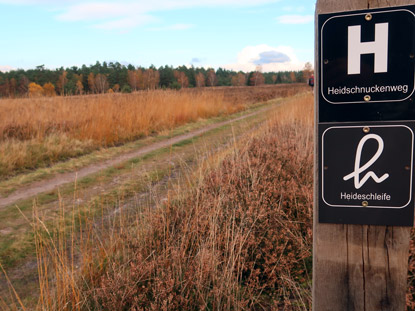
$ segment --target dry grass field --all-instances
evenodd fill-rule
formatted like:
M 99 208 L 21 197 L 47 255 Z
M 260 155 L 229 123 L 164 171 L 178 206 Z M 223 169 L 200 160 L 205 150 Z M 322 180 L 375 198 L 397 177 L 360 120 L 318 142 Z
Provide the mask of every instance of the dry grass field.
M 244 104 L 236 105 L 223 100 L 223 95 L 219 94 L 152 91 L 133 94 L 74 97 L 64 97 L 4 100 L 0 101 L 0 141 L 0 175 L 9 175 L 17 170 L 25 168 L 35 168 L 44 164 L 48 165 L 63 159 L 84 154 L 97 148 L 117 145 L 190 122 L 195 121 L 199 118 L 208 118 L 213 116 L 229 114 L 244 109 Z
M 60 212 L 55 229 L 51 231 L 34 208 L 34 228 L 40 290 L 35 310 L 311 310 L 313 167 L 313 96 L 309 93 L 288 98 L 270 114 L 266 123 L 244 135 L 223 151 L 206 155 L 200 165 L 168 192 L 167 198 L 155 206 L 136 205 L 109 218 L 102 218 L 86 213 L 69 212 L 69 222 L 62 202 L 56 207 Z M 410 251 L 407 299 L 407 310 L 415 310 L 415 246 L 414 231 Z M 14 309 L 25 309 L 24 305 L 11 289 L 10 294 L 14 301 Z M 102 215 L 113 210 L 114 206 L 101 203 Z M 0 309 L 9 310 L 0 298 Z
M 225 92 L 225 88 L 213 88 L 203 91 L 199 89 L 178 91 L 144 91 L 131 94 L 114 94 L 67 97 L 4 99 L 0 100 L 0 177 L 4 178 L 25 170 L 48 166 L 56 162 L 88 153 L 99 148 L 118 145 L 150 135 L 174 128 L 180 125 L 215 116 L 228 115 L 247 108 L 249 104 L 277 97 L 285 97 L 297 92 L 298 86 L 267 86 L 255 88 L 243 87 L 230 88 Z
M 293 97 L 275 111 L 269 122 L 236 142 L 231 149 L 218 155 L 213 155 L 180 186 L 170 193 L 166 201 L 154 208 L 136 206 L 135 211 L 119 215 L 97 230 L 96 220 L 85 221 L 80 232 L 80 239 L 65 241 L 64 232 L 48 233 L 40 220 L 36 224 L 36 239 L 41 285 L 39 309 L 46 310 L 268 310 L 308 310 L 311 302 L 312 164 L 312 117 L 313 101 L 311 95 Z M 82 259 L 74 258 L 73 247 L 80 251 Z M 54 276 L 51 282 L 50 271 Z

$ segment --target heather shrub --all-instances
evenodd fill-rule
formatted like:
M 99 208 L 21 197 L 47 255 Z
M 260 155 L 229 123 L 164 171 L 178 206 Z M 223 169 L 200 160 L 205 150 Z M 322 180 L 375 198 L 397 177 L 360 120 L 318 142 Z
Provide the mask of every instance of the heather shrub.
M 306 310 L 310 308 L 311 278 L 312 191 L 312 145 L 309 125 L 299 122 L 289 125 L 274 124 L 266 127 L 260 134 L 250 139 L 240 148 L 229 156 L 215 169 L 208 173 L 188 195 L 142 214 L 136 231 L 131 231 L 123 239 L 125 244 L 113 252 L 105 272 L 87 286 L 94 289 L 88 299 L 89 307 L 99 306 L 106 310 L 264 310 Z M 129 250 L 128 261 L 125 254 L 125 249 Z
M 408 278 L 407 295 L 407 310 L 415 310 L 415 231 L 413 228 L 411 231 L 411 236 L 409 252 Z

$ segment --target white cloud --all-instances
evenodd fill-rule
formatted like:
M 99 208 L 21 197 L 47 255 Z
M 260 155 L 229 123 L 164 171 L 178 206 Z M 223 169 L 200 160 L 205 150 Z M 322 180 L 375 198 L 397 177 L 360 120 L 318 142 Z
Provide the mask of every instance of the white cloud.
M 240 6 L 255 6 L 268 3 L 274 3 L 282 0 L 256 0 L 254 3 L 250 0 L 210 0 L 201 0 L 197 1 L 189 0 L 154 0 L 151 5 L 156 8 L 159 5 L 165 5 L 167 4 L 170 8 L 175 7 L 185 7 L 208 6 L 221 6 L 225 5 Z M 30 5 L 53 4 L 57 4 L 84 3 L 87 1 L 77 0 L 58 0 L 60 1 L 52 0 L 0 0 L 0 4 Z M 120 1 L 110 0 L 106 1 L 104 0 L 96 3 L 111 3 L 123 5 L 126 4 L 133 4 L 144 5 L 149 4 L 148 1 L 142 0 L 128 0 Z
M 312 15 L 284 15 L 276 18 L 277 21 L 282 24 L 305 24 L 314 21 L 314 16 Z
M 278 2 L 282 0 L 258 0 L 254 1 L 250 0 L 185 0 L 123 0 L 119 1 L 111 0 L 95 0 L 90 1 L 74 0 L 0 0 L 0 4 L 21 5 L 45 5 L 49 11 L 57 12 L 56 19 L 62 21 L 74 22 L 83 21 L 92 24 L 92 27 L 106 30 L 113 29 L 130 29 L 143 24 L 147 24 L 155 21 L 157 19 L 153 16 L 156 12 L 192 8 L 215 7 L 254 7 L 265 4 Z
M 14 68 L 10 66 L 6 66 L 8 65 L 2 66 L 0 64 L 0 71 L 3 72 L 8 72 L 15 69 L 16 68 Z
M 303 12 L 307 9 L 303 6 L 285 6 L 281 9 L 284 11 L 289 12 Z
M 258 6 L 256 5 L 280 1 L 278 0 L 261 0 L 254 2 L 246 0 L 221 0 L 201 0 L 197 1 L 191 0 L 177 0 L 173 1 L 169 0 L 156 0 L 152 1 L 144 0 L 137 0 L 139 1 L 105 2 L 96 2 L 82 3 L 70 6 L 65 11 L 65 12 L 57 16 L 57 19 L 69 21 L 92 20 L 118 17 L 123 16 L 131 16 L 153 12 L 196 7 L 250 6 Z
M 190 24 L 176 24 L 166 27 L 167 30 L 184 30 L 189 29 L 194 27 L 194 25 Z
M 263 4 L 277 2 L 281 0 L 259 0 L 255 1 L 247 0 L 201 0 L 197 1 L 191 0 L 155 0 L 151 1 L 145 0 L 138 0 L 134 1 L 128 0 L 118 2 L 114 1 L 104 1 L 81 3 L 66 6 L 56 18 L 63 21 L 85 21 L 89 22 L 100 21 L 105 21 L 94 26 L 95 28 L 111 29 L 111 27 L 119 29 L 120 27 L 129 28 L 145 23 L 149 23 L 155 21 L 149 17 L 156 12 L 199 7 L 227 7 L 225 6 L 240 7 L 257 6 Z M 29 2 L 37 2 L 34 0 L 19 0 Z M 132 22 L 136 19 L 140 20 L 144 22 Z M 142 16 L 146 16 L 145 20 Z
M 192 24 L 174 24 L 169 26 L 161 27 L 149 28 L 149 30 L 154 31 L 175 31 L 186 30 L 194 27 L 194 25 Z
M 292 48 L 286 46 L 272 47 L 265 44 L 261 45 L 253 46 L 248 46 L 243 49 L 238 54 L 236 63 L 224 65 L 225 68 L 237 71 L 240 70 L 246 72 L 254 71 L 259 64 L 264 72 L 279 71 L 300 70 L 304 67 L 304 63 L 298 60 Z
M 139 15 L 142 11 L 137 10 L 137 6 L 132 4 L 130 8 L 129 6 L 118 5 L 115 3 L 93 2 L 95 3 L 85 3 L 71 6 L 65 10 L 67 11 L 57 16 L 57 19 L 65 21 L 81 21 L 102 20 L 112 18 L 131 16 Z
M 73 3 L 78 3 L 81 1 L 79 0 L 60 0 L 57 4 L 57 0 L 0 0 L 0 4 L 20 5 L 57 5 L 55 4 L 63 5 Z
M 146 24 L 157 20 L 155 17 L 146 15 L 140 15 L 142 16 L 128 17 L 109 21 L 93 25 L 93 28 L 108 30 L 125 29 L 130 29 L 140 25 Z
M 205 61 L 206 59 L 207 58 L 193 57 L 191 61 L 191 64 L 197 63 L 201 63 Z

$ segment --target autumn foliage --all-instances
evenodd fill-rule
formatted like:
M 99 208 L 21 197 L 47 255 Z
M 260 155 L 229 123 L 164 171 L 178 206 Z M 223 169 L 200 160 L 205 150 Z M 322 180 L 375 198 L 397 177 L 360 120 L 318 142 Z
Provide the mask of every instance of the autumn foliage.
M 146 89 L 148 90 L 152 90 L 157 88 L 160 80 L 159 72 L 153 69 L 149 68 L 148 70 L 136 69 L 138 70 L 128 70 L 128 82 L 132 90 L 136 91 L 137 90 L 142 90 Z
M 48 82 L 43 85 L 43 94 L 48 97 L 55 96 L 56 94 L 54 85 L 52 83 Z
M 63 96 L 90 94 L 100 94 L 110 89 L 117 93 L 114 86 L 118 85 L 121 92 L 128 92 L 140 90 L 164 89 L 168 88 L 173 89 L 190 87 L 239 86 L 269 84 L 267 85 L 297 82 L 302 83 L 307 82 L 307 74 L 312 68 L 310 64 L 305 67 L 303 71 L 267 72 L 261 72 L 260 66 L 255 71 L 244 73 L 222 68 L 213 69 L 213 68 L 179 66 L 175 68 L 171 66 L 154 67 L 144 68 L 140 66 L 136 67 L 132 65 L 123 65 L 118 62 L 97 62 L 88 66 L 84 65 L 80 67 L 74 66 L 67 68 L 47 69 L 44 65 L 38 66 L 34 69 L 22 70 L 24 69 L 13 70 L 9 72 L 0 72 L 0 98 L 29 97 L 28 88 L 29 84 L 33 82 L 41 86 L 50 82 L 54 87 L 56 94 Z M 241 79 L 241 74 L 248 78 Z M 257 76 L 251 81 L 252 75 Z
M 242 86 L 246 85 L 246 82 L 247 78 L 245 74 L 241 72 L 237 73 L 239 74 L 233 76 L 231 80 L 232 85 L 235 86 Z
M 39 97 L 43 95 L 44 91 L 42 87 L 42 86 L 39 85 L 33 82 L 31 83 L 30 83 L 28 87 L 29 87 L 28 91 L 29 95 L 29 97 Z
M 188 87 L 189 83 L 189 81 L 187 77 L 184 72 L 176 70 L 174 72 L 174 76 L 176 79 L 179 85 L 183 88 L 184 88 Z M 200 85 L 201 87 L 201 81 L 199 81 Z M 200 80 L 200 75 L 199 78 Z

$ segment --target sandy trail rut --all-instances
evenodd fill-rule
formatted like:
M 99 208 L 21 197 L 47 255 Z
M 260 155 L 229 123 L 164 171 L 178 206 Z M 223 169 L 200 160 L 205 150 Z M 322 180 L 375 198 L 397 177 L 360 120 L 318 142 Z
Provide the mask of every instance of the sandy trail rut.
M 115 157 L 111 159 L 95 164 L 87 166 L 77 171 L 59 174 L 52 178 L 47 180 L 36 182 L 17 190 L 7 197 L 0 197 L 0 208 L 8 206 L 20 200 L 27 199 L 41 193 L 51 191 L 62 185 L 74 182 L 76 180 L 116 165 L 159 149 L 167 147 L 180 142 L 200 135 L 209 131 L 231 123 L 245 119 L 249 117 L 254 116 L 271 109 L 274 105 L 270 106 L 251 113 L 229 120 L 213 124 L 197 130 L 161 141 Z

